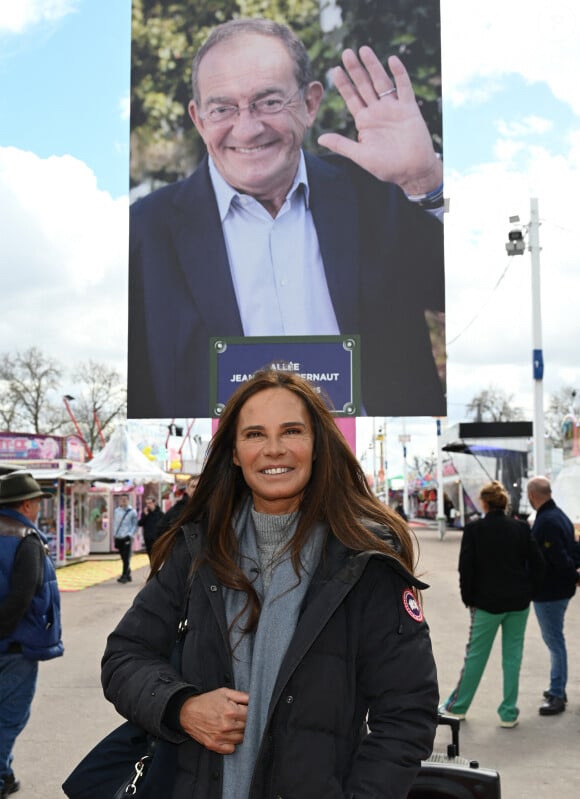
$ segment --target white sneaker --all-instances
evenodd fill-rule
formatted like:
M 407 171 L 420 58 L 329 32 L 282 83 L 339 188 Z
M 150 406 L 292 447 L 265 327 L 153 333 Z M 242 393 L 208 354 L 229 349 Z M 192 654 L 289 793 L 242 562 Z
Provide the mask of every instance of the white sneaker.
M 500 727 L 510 729 L 516 727 L 519 723 L 519 721 L 520 720 L 516 719 L 512 721 L 500 721 Z
M 460 720 L 466 720 L 466 714 L 461 714 L 453 712 L 446 707 L 444 703 L 438 707 L 438 712 L 442 715 Z

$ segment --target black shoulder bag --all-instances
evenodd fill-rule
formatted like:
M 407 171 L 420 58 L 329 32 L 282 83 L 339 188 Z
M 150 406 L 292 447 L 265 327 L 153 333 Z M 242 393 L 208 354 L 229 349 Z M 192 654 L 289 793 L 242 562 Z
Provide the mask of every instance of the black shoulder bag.
M 160 796 L 170 796 L 172 780 L 176 770 L 177 745 L 154 737 L 133 723 L 126 721 L 101 740 L 80 762 L 61 786 L 68 799 L 127 799 L 134 796 L 140 799 L 156 799 Z M 183 637 L 186 630 L 187 615 L 192 579 L 187 584 L 181 620 L 178 626 L 176 641 L 170 659 L 171 664 L 180 672 L 183 646 Z M 189 553 L 193 560 L 199 553 L 200 546 L 199 535 L 195 534 L 196 525 L 188 524 L 182 528 Z

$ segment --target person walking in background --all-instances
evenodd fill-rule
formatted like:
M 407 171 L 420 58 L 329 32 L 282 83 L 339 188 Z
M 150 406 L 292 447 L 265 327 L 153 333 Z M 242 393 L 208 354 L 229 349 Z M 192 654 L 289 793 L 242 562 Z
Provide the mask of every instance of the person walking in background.
M 502 643 L 503 699 L 497 709 L 501 727 L 512 728 L 518 724 L 517 698 L 525 632 L 532 596 L 542 583 L 544 572 L 543 559 L 527 523 L 507 517 L 508 494 L 501 482 L 493 481 L 483 487 L 480 494 L 484 517 L 465 526 L 461 544 L 459 560 L 460 592 L 463 602 L 470 609 L 471 623 L 463 668 L 457 685 L 439 709 L 441 713 L 464 719 L 475 695 L 488 660 L 497 631 L 501 627 Z
M 158 536 L 157 527 L 164 515 L 154 496 L 147 496 L 145 502 L 145 507 L 138 521 L 138 526 L 143 527 L 143 537 L 147 553 L 150 559 L 153 545 Z
M 181 496 L 174 504 L 160 519 L 157 524 L 156 537 L 158 538 L 173 526 L 182 515 L 190 498 L 194 493 L 198 484 L 200 475 L 195 473 L 187 481 L 183 492 Z
M 28 722 L 36 686 L 39 660 L 52 659 L 63 654 L 64 649 L 61 637 L 60 600 L 54 567 L 48 553 L 47 539 L 36 525 L 42 498 L 51 496 L 44 493 L 30 474 L 19 471 L 0 478 L 0 799 L 19 791 L 20 785 L 12 769 L 13 747 L 17 737 Z
M 119 497 L 119 504 L 115 509 L 113 518 L 114 530 L 114 542 L 115 546 L 119 552 L 122 562 L 122 573 L 118 580 L 121 583 L 132 582 L 130 563 L 132 550 L 133 538 L 138 526 L 138 519 L 137 512 L 131 507 L 129 497 L 126 493 Z
M 414 576 L 415 553 L 412 536 L 406 523 L 372 494 L 360 466 L 321 397 L 308 382 L 290 372 L 264 370 L 240 386 L 224 408 L 196 491 L 186 508 L 187 529 L 178 522 L 155 546 L 150 578 L 133 605 L 109 637 L 102 663 L 102 687 L 118 712 L 179 749 L 174 773 L 165 772 L 162 795 L 168 799 L 199 797 L 238 799 L 352 797 L 406 798 L 422 762 L 431 752 L 436 727 L 438 691 L 430 638 L 417 593 L 427 587 Z M 170 658 L 187 584 L 192 574 L 181 669 L 171 666 Z M 187 540 L 196 540 L 198 555 L 188 557 Z
M 573 523 L 552 499 L 550 482 L 542 475 L 531 479 L 528 484 L 528 500 L 537 514 L 531 531 L 545 560 L 546 574 L 542 588 L 534 593 L 534 608 L 543 640 L 550 652 L 550 686 L 544 693 L 544 701 L 539 708 L 540 715 L 555 715 L 566 710 L 567 654 L 564 632 L 564 619 L 570 598 L 575 594 L 578 577 L 576 568 L 578 564 Z

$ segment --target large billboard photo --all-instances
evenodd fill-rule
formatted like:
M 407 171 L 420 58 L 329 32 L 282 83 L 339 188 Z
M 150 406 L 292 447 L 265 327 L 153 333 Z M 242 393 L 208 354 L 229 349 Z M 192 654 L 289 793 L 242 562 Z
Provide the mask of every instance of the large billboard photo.
M 130 418 L 214 417 L 225 391 L 212 364 L 216 342 L 233 341 L 244 359 L 244 370 L 231 361 L 228 370 L 239 374 L 265 365 L 264 352 L 288 364 L 317 360 L 316 374 L 335 374 L 336 367 L 324 361 L 324 342 L 333 337 L 356 341 L 352 373 L 347 376 L 357 401 L 344 402 L 345 414 L 388 416 L 446 415 L 440 27 L 439 0 L 259 2 L 231 0 L 218 4 L 204 0 L 171 1 L 133 0 L 131 110 L 131 193 L 129 293 L 128 410 Z

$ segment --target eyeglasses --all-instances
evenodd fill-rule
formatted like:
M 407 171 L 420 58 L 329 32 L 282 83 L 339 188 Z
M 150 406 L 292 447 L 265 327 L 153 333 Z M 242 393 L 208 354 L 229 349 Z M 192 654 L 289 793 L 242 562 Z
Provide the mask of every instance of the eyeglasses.
M 280 113 L 292 104 L 296 97 L 304 91 L 300 87 L 296 92 L 286 99 L 273 96 L 268 96 L 254 101 L 245 106 L 240 106 L 233 104 L 226 104 L 214 106 L 206 114 L 200 115 L 201 119 L 208 122 L 213 125 L 218 125 L 230 121 L 235 117 L 240 115 L 243 110 L 248 110 L 254 117 L 259 118 L 266 116 L 272 116 Z

